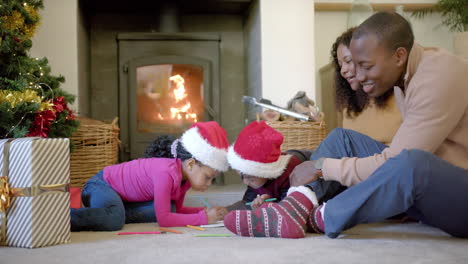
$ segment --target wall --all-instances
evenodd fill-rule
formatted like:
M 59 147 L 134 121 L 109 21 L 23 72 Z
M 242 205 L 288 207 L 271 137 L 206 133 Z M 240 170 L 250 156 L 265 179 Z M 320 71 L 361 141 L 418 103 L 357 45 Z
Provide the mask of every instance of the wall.
M 90 116 L 90 93 L 89 89 L 90 81 L 90 53 L 89 26 L 87 22 L 87 18 L 85 17 L 81 8 L 78 8 L 78 23 L 77 27 L 78 41 L 78 80 L 78 103 L 79 114 L 85 116 Z
M 246 19 L 244 25 L 244 34 L 245 56 L 246 78 L 246 89 L 247 95 L 257 98 L 262 98 L 262 55 L 261 51 L 260 14 L 259 1 L 255 0 L 250 7 L 246 15 Z M 247 120 L 255 120 L 258 109 L 251 107 L 246 107 L 247 111 Z
M 53 75 L 63 75 L 67 81 L 60 87 L 64 90 L 74 95 L 78 95 L 79 86 L 78 81 L 78 26 L 78 5 L 76 0 L 44 0 L 44 4 L 45 8 L 40 12 L 41 16 L 41 22 L 35 36 L 32 38 L 33 44 L 29 54 L 34 57 L 47 57 L 49 61 Z M 78 110 L 79 97 L 71 108 Z
M 262 96 L 281 106 L 286 106 L 287 101 L 293 97 L 297 91 L 304 90 L 311 98 L 315 98 L 315 77 L 313 73 L 315 69 L 314 48 L 314 1 L 308 0 L 296 0 L 292 1 L 276 0 L 260 0 L 260 8 L 262 79 Z

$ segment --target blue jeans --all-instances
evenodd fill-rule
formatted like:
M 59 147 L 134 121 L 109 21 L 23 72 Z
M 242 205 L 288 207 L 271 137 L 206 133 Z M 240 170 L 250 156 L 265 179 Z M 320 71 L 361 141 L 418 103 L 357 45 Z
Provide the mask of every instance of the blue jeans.
M 327 236 L 335 239 L 341 232 L 358 224 L 381 221 L 389 217 L 402 213 L 406 213 L 413 218 L 440 229 L 455 237 L 468 237 L 468 212 L 466 204 L 468 200 L 468 170 L 453 165 L 443 160 L 431 153 L 419 150 L 403 150 L 400 154 L 390 159 L 381 166 L 366 180 L 345 190 L 327 202 L 324 213 L 325 232 Z M 340 152 L 345 148 L 347 153 L 350 149 L 369 149 L 380 144 L 374 140 L 364 137 L 355 137 L 357 132 L 341 129 L 336 129 L 329 135 L 339 139 L 348 138 L 337 142 L 338 146 L 333 146 L 333 142 L 323 141 L 331 144 L 330 149 Z M 345 143 L 354 141 L 353 145 Z M 355 141 L 359 138 L 361 142 Z
M 123 225 L 127 223 L 156 222 L 154 206 L 154 201 L 142 202 L 124 202 L 118 194 L 103 178 L 103 171 L 101 171 L 87 181 L 82 190 L 82 200 L 85 208 L 75 209 L 71 208 L 71 231 L 113 231 L 122 229 Z
M 371 156 L 377 153 L 381 153 L 387 146 L 363 134 L 354 131 L 341 128 L 336 128 L 326 137 L 315 151 L 311 155 L 310 160 L 316 160 L 322 157 L 338 159 L 345 157 L 357 157 L 361 158 Z M 306 185 L 311 187 L 316 194 L 319 203 L 322 203 L 334 197 L 346 189 L 346 187 L 335 181 L 325 181 L 321 179 Z

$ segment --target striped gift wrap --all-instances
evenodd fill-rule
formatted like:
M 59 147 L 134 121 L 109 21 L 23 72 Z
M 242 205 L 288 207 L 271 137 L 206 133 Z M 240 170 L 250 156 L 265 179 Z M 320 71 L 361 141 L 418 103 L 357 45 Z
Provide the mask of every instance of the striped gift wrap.
M 9 189 L 10 199 L 9 207 L 0 214 L 0 227 L 5 227 L 3 233 L 0 228 L 0 243 L 4 246 L 34 248 L 48 246 L 70 242 L 70 195 L 68 191 L 68 186 L 70 181 L 69 162 L 69 139 L 64 138 L 56 139 L 24 138 L 0 140 L 0 171 L 3 177 L 7 175 L 8 188 L 4 188 L 3 194 L 5 194 L 5 189 Z

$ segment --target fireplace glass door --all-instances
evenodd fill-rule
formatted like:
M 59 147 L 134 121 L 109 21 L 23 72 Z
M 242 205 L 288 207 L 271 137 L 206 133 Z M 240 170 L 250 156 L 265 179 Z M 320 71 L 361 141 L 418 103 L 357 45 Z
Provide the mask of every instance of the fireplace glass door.
M 174 56 L 157 56 L 132 60 L 129 64 L 129 110 L 128 115 L 130 135 L 130 150 L 132 159 L 141 157 L 149 143 L 160 135 L 171 135 L 178 137 L 194 123 L 214 119 L 206 109 L 211 109 L 210 72 L 210 62 L 199 58 Z

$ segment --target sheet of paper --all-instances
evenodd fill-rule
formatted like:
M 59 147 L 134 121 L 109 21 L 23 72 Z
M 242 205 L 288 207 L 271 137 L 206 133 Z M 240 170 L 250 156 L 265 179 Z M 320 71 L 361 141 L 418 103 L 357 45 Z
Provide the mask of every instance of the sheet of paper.
M 219 227 L 224 227 L 224 221 L 219 221 L 214 224 L 200 225 L 200 227 L 204 228 Z

